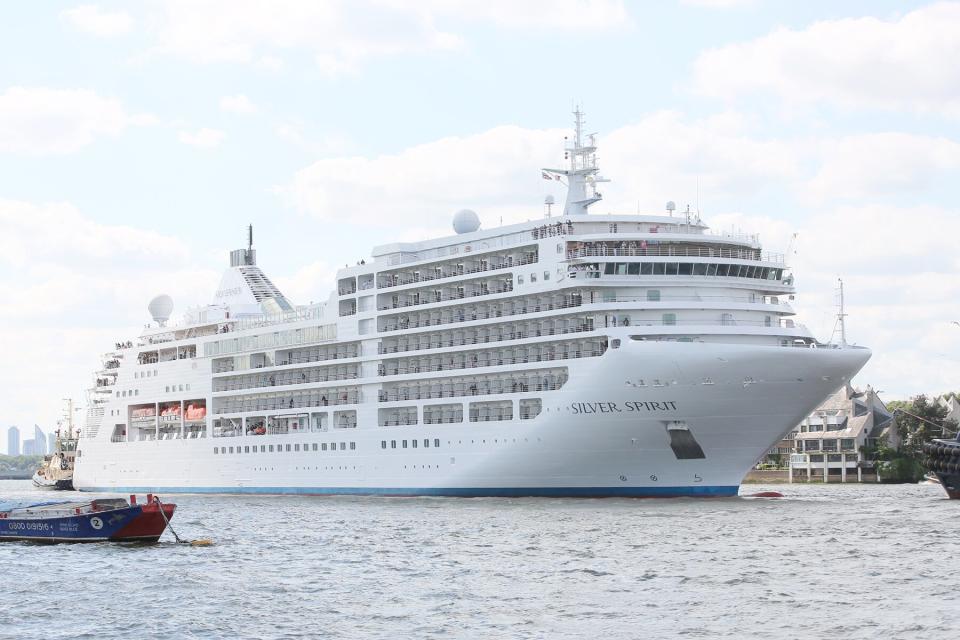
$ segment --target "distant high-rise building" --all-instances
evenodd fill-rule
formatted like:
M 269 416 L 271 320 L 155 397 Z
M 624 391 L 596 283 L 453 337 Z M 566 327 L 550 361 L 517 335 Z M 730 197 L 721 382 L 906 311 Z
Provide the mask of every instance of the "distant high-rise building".
M 52 454 L 56 449 L 56 433 L 49 433 L 48 438 L 47 453 Z
M 35 440 L 31 439 L 23 440 L 22 447 L 22 455 L 28 456 L 31 455 L 36 455 L 36 445 Z
M 15 426 L 8 427 L 7 442 L 7 453 L 11 456 L 16 456 L 20 455 L 20 430 Z
M 46 447 L 47 441 L 44 432 L 40 429 L 38 425 L 34 425 L 34 440 L 36 449 L 34 455 L 46 455 Z

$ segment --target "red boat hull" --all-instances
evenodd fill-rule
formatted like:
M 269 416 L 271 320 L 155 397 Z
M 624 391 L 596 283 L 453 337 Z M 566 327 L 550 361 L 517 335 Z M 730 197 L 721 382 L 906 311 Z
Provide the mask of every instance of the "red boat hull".
M 167 522 L 172 518 L 176 508 L 176 504 L 159 504 L 155 502 L 151 502 L 142 506 L 142 513 L 135 518 L 110 538 L 111 541 L 121 541 L 157 542 L 167 526 Z

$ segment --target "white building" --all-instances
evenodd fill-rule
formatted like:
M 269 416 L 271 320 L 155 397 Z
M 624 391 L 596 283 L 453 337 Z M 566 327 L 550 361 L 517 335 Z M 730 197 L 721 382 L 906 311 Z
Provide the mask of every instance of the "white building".
M 864 454 L 864 448 L 872 450 L 883 438 L 890 447 L 896 447 L 899 443 L 899 437 L 894 425 L 893 416 L 870 386 L 863 392 L 856 391 L 848 384 L 838 390 L 809 415 L 800 425 L 795 435 L 795 449 L 790 458 L 790 482 L 799 473 L 804 480 L 847 482 L 854 473 L 858 483 L 863 481 L 865 473 L 876 478 L 875 462 Z

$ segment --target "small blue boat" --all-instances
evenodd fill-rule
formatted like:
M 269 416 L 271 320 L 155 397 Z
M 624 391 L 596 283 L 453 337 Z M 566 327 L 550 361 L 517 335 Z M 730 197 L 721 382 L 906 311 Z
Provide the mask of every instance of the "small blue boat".
M 132 495 L 129 502 L 122 498 L 99 499 L 80 502 L 72 501 L 33 502 L 29 501 L 9 502 L 0 501 L 0 540 L 23 540 L 43 542 L 95 542 L 102 541 L 125 542 L 156 542 L 168 525 L 177 505 L 163 503 L 152 495 L 148 495 L 146 504 L 137 504 L 136 497 Z

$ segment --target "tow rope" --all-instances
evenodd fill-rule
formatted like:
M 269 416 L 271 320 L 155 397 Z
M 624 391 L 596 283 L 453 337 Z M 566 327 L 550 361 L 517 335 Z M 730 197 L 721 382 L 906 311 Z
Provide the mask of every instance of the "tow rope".
M 172 526 L 163 509 L 163 505 L 159 497 L 154 496 L 154 500 L 158 507 L 161 515 L 165 522 L 167 527 L 173 535 L 177 543 L 182 544 L 189 544 L 192 546 L 211 546 L 214 542 L 209 539 L 185 540 L 180 538 Z

